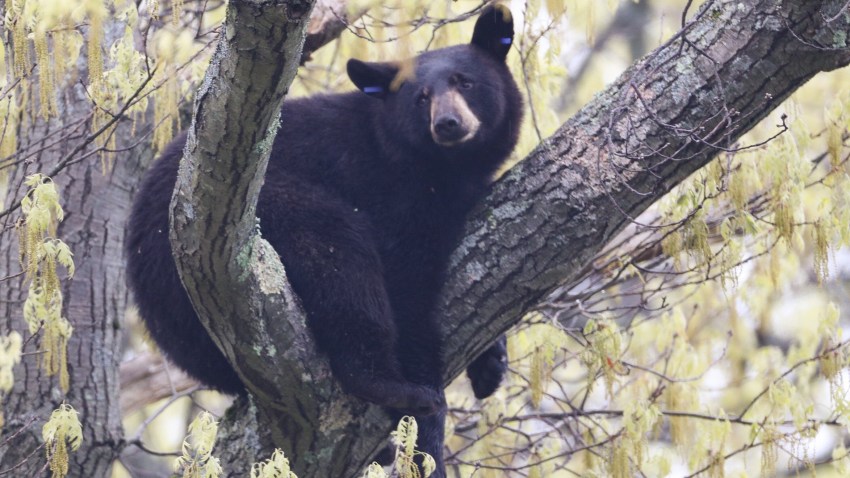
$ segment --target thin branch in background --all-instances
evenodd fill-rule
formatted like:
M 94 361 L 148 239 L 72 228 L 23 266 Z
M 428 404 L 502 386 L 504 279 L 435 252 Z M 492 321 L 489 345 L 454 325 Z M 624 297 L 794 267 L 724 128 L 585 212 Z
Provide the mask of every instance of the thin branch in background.
M 477 15 L 488 2 L 483 0 L 480 4 L 471 9 L 457 15 L 447 18 L 431 17 L 427 14 L 427 10 L 422 14 L 404 22 L 394 23 L 379 19 L 371 14 L 365 13 L 356 20 L 356 24 L 348 21 L 340 15 L 338 19 L 345 24 L 345 29 L 355 36 L 371 43 L 391 43 L 408 36 L 427 25 L 432 26 L 432 39 L 426 44 L 425 51 L 429 48 L 434 39 L 436 31 L 449 24 L 461 22 Z M 371 33 L 370 28 L 400 29 L 403 27 L 409 28 L 409 30 L 391 37 L 379 40 Z M 366 23 L 367 18 L 372 23 Z
M 35 447 L 32 452 L 25 457 L 16 465 L 8 469 L 0 471 L 0 476 L 7 475 L 13 472 L 24 465 L 35 455 L 41 451 L 45 447 L 44 442 Z M 42 471 L 45 471 L 49 463 L 44 463 L 46 464 L 42 467 Z
M 681 17 L 681 28 L 685 27 L 687 23 L 687 15 L 690 8 L 692 4 L 693 0 L 687 0 L 687 2 L 683 9 Z
M 83 138 L 85 133 L 80 131 L 88 128 L 91 114 L 69 122 L 62 128 L 49 132 L 44 135 L 44 139 L 38 143 L 40 147 L 34 149 L 30 148 L 18 151 L 13 155 L 0 161 L 0 171 L 19 165 L 53 148 L 62 143 Z M 44 143 L 48 139 L 53 140 L 49 143 Z M 53 136 L 59 136 L 54 141 Z
M 181 392 L 176 392 L 162 405 L 154 412 L 149 415 L 139 426 L 134 434 L 126 441 L 131 442 L 135 442 L 141 439 L 142 435 L 149 425 L 158 417 L 170 407 L 173 403 L 182 398 L 190 395 L 201 389 L 201 385 L 196 385 Z
M 847 0 L 849 1 L 843 5 L 833 17 L 826 18 L 826 22 L 828 23 L 832 23 L 836 21 L 849 9 L 850 9 L 850 0 Z
M 152 78 L 154 74 L 149 74 L 142 83 L 136 90 L 124 103 L 117 113 L 108 121 L 96 131 L 90 134 L 82 141 L 69 153 L 56 164 L 47 174 L 48 177 L 54 177 L 72 162 L 75 156 L 82 151 L 123 118 L 125 112 L 139 100 L 139 96 Z M 17 200 L 5 210 L 0 213 L 0 218 L 7 216 L 18 209 L 21 205 L 21 201 Z

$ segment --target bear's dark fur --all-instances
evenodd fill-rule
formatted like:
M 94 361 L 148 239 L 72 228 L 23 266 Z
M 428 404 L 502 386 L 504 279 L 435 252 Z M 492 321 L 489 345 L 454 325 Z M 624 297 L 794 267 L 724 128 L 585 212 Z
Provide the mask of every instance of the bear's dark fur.
M 486 8 L 477 21 L 472 43 L 424 53 L 414 59 L 415 74 L 404 74 L 397 64 L 349 61 L 348 74 L 360 91 L 285 101 L 281 116 L 283 124 L 275 141 L 257 208 L 261 232 L 280 255 L 290 282 L 303 303 L 316 344 L 329 358 L 334 375 L 347 392 L 402 413 L 414 413 L 420 424 L 419 447 L 433 455 L 442 471 L 444 400 L 441 374 L 439 320 L 432 312 L 450 252 L 457 242 L 467 213 L 486 192 L 494 173 L 516 144 L 521 117 L 521 96 L 504 61 L 514 34 L 509 10 L 498 5 Z M 186 136 L 182 134 L 169 146 L 144 179 L 130 217 L 127 245 L 129 282 L 141 314 L 154 340 L 172 361 L 205 384 L 229 394 L 244 391 L 242 383 L 201 326 L 177 275 L 168 238 L 168 209 Z M 468 368 L 477 396 L 491 395 L 504 373 L 504 342 L 498 343 Z

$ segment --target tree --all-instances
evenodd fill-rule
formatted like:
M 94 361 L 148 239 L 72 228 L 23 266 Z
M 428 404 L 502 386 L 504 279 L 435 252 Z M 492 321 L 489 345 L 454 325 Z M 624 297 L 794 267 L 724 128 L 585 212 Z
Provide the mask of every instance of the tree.
M 634 223 L 639 214 L 717 155 L 740 150 L 737 140 L 812 76 L 850 64 L 848 3 L 841 1 L 808 2 L 801 0 L 733 2 L 707 1 L 673 38 L 641 60 L 500 179 L 486 203 L 470 218 L 465 239 L 455 253 L 439 311 L 446 319 L 446 382 L 454 377 L 491 342 L 557 290 L 569 290 L 594 273 L 592 262 L 621 230 Z M 188 149 L 173 206 L 172 242 L 184 282 L 207 328 L 253 392 L 252 403 L 240 403 L 226 421 L 222 457 L 233 470 L 268 456 L 274 445 L 287 451 L 299 476 L 356 476 L 383 442 L 390 425 L 379 410 L 344 396 L 333 381 L 323 360 L 315 353 L 276 256 L 254 231 L 253 207 L 265 167 L 267 151 L 254 147 L 276 130 L 275 115 L 301 57 L 301 40 L 311 6 L 300 2 L 257 3 L 231 2 L 220 43 L 200 92 L 193 127 L 197 140 Z M 81 265 L 71 286 L 64 286 L 65 310 L 76 330 L 70 345 L 71 384 L 66 400 L 86 404 L 84 452 L 71 456 L 77 476 L 102 476 L 121 446 L 116 407 L 117 328 L 126 298 L 121 275 L 121 228 L 134 184 L 151 153 L 145 148 L 129 148 L 136 141 L 129 123 L 118 121 L 126 110 L 120 110 L 113 123 L 117 145 L 126 145 L 129 152 L 104 176 L 83 152 L 99 137 L 64 127 L 60 141 L 49 140 L 58 120 L 26 122 L 29 134 L 17 134 L 38 146 L 22 142 L 11 162 L 18 164 L 34 151 L 40 153 L 35 168 L 14 167 L 2 241 L 4 251 L 14 250 L 10 219 L 20 199 L 23 176 L 34 169 L 62 175 L 69 184 L 62 195 L 80 202 L 65 205 L 68 217 L 57 234 L 67 238 Z M 29 416 L 42 416 L 57 405 L 38 378 L 35 360 L 26 360 L 16 372 L 17 384 L 6 400 L 7 433 L 20 433 L 7 443 L 0 468 L 39 469 L 42 464 L 31 456 L 39 441 Z M 26 293 L 12 253 L 8 251 L 0 275 L 7 278 L 3 317 L 13 318 L 6 328 L 22 329 L 18 307 Z M 252 317 L 241 327 L 232 327 L 226 317 Z M 220 134 L 236 124 L 244 126 L 239 135 Z M 153 120 L 146 118 L 135 130 L 147 132 Z M 609 369 L 616 370 L 618 357 L 608 355 Z M 73 118 L 70 100 L 62 117 Z M 117 28 L 106 33 L 114 38 L 124 33 Z M 226 229 L 225 237 L 204 233 Z M 228 172 L 244 171 L 236 182 Z M 248 251 L 250 265 L 238 260 Z M 86 96 L 77 90 L 80 108 Z M 134 93 L 124 96 L 129 108 Z M 101 149 L 116 149 L 102 141 Z

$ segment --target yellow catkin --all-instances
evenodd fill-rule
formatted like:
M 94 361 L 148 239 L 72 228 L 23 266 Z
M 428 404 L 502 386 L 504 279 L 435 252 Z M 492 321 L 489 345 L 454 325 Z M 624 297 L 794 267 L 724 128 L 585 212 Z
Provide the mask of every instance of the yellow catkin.
M 48 45 L 48 36 L 46 32 L 36 32 L 34 35 L 34 46 L 38 68 L 39 86 L 39 113 L 43 119 L 47 119 L 51 116 L 55 115 L 57 110 L 56 103 L 56 92 L 54 80 L 54 72 L 51 63 Z
M 546 0 L 546 7 L 548 12 L 553 16 L 557 15 L 563 12 L 566 8 L 564 0 Z
M 2 118 L 0 118 L 0 167 L 3 167 L 0 174 L 4 173 L 10 168 L 4 167 L 3 161 L 11 157 L 15 152 L 17 148 L 17 139 L 16 135 L 17 125 L 17 116 L 13 114 L 16 107 L 13 97 L 0 100 L 0 114 L 2 114 Z
M 686 241 L 686 246 L 689 250 L 692 257 L 699 264 L 706 264 L 711 260 L 712 254 L 709 242 L 709 229 L 701 209 L 688 223 L 685 227 Z
M 162 151 L 173 137 L 174 131 L 180 127 L 178 106 L 179 104 L 179 86 L 176 79 L 176 71 L 173 66 L 169 66 L 168 73 L 155 97 L 154 104 L 154 124 L 158 125 L 154 131 L 153 136 L 153 142 L 154 148 L 158 151 Z
M 777 247 L 770 248 L 768 266 L 768 275 L 773 286 L 775 288 L 779 286 L 780 273 L 782 268 L 781 261 L 782 255 L 781 257 L 780 249 L 785 249 L 778 246 L 782 245 L 778 243 Z
M 595 43 L 596 12 L 596 8 L 597 2 L 587 2 L 587 17 L 586 38 L 588 43 L 591 44 Z
M 9 83 L 8 71 L 7 66 L 7 54 L 6 50 L 7 42 L 4 36 L 0 35 L 0 87 L 6 87 Z
M 761 476 L 773 476 L 776 469 L 776 465 L 778 456 L 778 444 L 777 442 L 781 436 L 777 430 L 771 426 L 766 426 L 762 432 L 761 474 Z
M 6 336 L 0 336 L 0 403 L 2 403 L 3 398 L 9 394 L 14 386 L 14 367 L 19 364 L 21 359 L 22 337 L 18 332 L 12 331 Z M 2 412 L 2 408 L 0 408 L 0 427 L 4 426 L 4 418 Z
M 52 412 L 50 417 L 42 428 L 42 438 L 45 444 L 46 457 L 54 478 L 62 478 L 69 472 L 68 459 L 68 449 L 75 451 L 79 448 L 83 440 L 82 427 L 76 411 L 70 405 L 63 403 L 60 407 Z
M 585 470 L 591 470 L 597 467 L 605 466 L 600 461 L 604 458 L 594 449 L 589 448 L 582 452 L 582 464 Z M 595 438 L 591 432 L 590 428 L 585 428 L 582 432 L 582 442 L 586 445 L 590 445 L 596 443 Z
M 79 36 L 76 31 L 64 24 L 60 24 L 53 34 L 54 82 L 61 87 L 66 84 L 67 78 L 70 73 L 74 71 L 74 65 L 70 63 L 74 61 L 79 57 Z M 76 47 L 77 51 L 72 50 Z
M 684 248 L 684 241 L 682 232 L 679 230 L 672 231 L 663 239 L 661 244 L 662 250 L 666 256 L 670 257 L 673 261 L 673 265 L 676 270 L 681 270 L 682 266 L 681 262 L 680 255 Z
M 836 350 L 827 353 L 823 353 L 819 361 L 822 373 L 827 379 L 831 381 L 838 376 L 844 365 L 840 351 Z M 829 338 L 824 344 L 823 348 L 828 350 L 836 344 Z
M 530 381 L 531 403 L 534 408 L 539 408 L 542 400 L 545 380 L 545 368 L 543 354 L 539 347 L 534 350 L 531 359 L 531 367 L 529 381 Z
M 711 452 L 710 463 L 708 473 L 709 478 L 725 478 L 725 456 L 721 448 L 721 450 Z
M 13 6 L 13 15 L 14 17 L 12 29 L 13 55 L 13 67 L 15 78 L 23 78 L 29 70 L 30 64 L 29 52 L 26 27 L 25 22 L 20 16 L 21 11 L 15 11 Z
M 103 76 L 103 59 L 102 50 L 104 38 L 104 32 L 103 19 L 98 15 L 91 15 L 87 45 L 89 84 L 92 89 L 97 89 Z
M 155 20 L 159 19 L 159 0 L 151 0 L 149 3 L 149 9 L 150 15 L 153 20 Z
M 53 297 L 54 294 L 61 293 L 60 288 L 58 275 L 56 269 L 56 262 L 52 260 L 43 260 L 41 263 L 42 267 L 41 274 L 41 280 L 44 286 L 44 292 L 49 297 Z
M 63 216 L 59 195 L 52 180 L 36 173 L 26 178 L 25 184 L 30 188 L 20 204 L 25 219 L 17 224 L 20 240 L 21 261 L 26 271 L 26 278 L 29 282 L 28 294 L 24 304 L 24 316 L 32 334 L 42 331 L 40 364 L 48 376 L 59 374 L 60 387 L 65 393 L 69 388 L 69 375 L 67 369 L 67 343 L 73 328 L 62 315 L 62 293 L 56 268 L 59 261 L 72 273 L 73 265 L 70 252 L 66 245 L 55 237 L 57 224 Z
M 18 113 L 19 115 L 18 124 L 24 126 L 20 129 L 24 130 L 26 125 L 34 124 L 36 120 L 32 113 L 32 108 L 29 107 L 30 101 L 32 97 L 32 91 L 33 87 L 32 83 L 24 79 L 21 82 L 21 88 L 17 91 L 20 93 L 18 107 Z
M 685 396 L 691 396 L 686 389 L 687 385 L 673 381 L 669 386 L 664 395 L 666 400 L 668 409 L 674 411 L 688 410 L 688 406 L 692 405 L 692 401 Z M 669 417 L 671 441 L 675 444 L 683 447 L 687 445 L 692 437 L 692 429 L 687 418 L 683 417 Z
M 59 382 L 60 388 L 65 394 L 69 389 L 70 379 L 67 367 L 67 350 L 68 340 L 72 332 L 72 328 L 66 319 L 62 317 L 57 306 L 61 306 L 61 295 L 57 293 L 47 297 L 51 307 L 43 326 L 44 335 L 43 342 L 44 353 L 42 366 L 48 376 L 59 375 Z
M 823 284 L 829 276 L 829 249 L 828 234 L 823 220 L 819 220 L 812 226 L 812 234 L 814 239 L 813 262 L 813 268 L 819 284 Z
M 844 132 L 836 122 L 831 121 L 828 124 L 826 133 L 827 151 L 829 155 L 831 167 L 835 170 L 843 170 L 842 156 L 841 152 L 843 148 L 843 141 L 842 136 Z
M 619 360 L 622 352 L 622 338 L 618 326 L 612 321 L 607 319 L 588 321 L 583 333 L 588 340 L 588 345 L 582 353 L 581 358 L 588 370 L 588 385 L 591 386 L 597 375 L 601 372 L 608 396 L 613 399 L 613 390 L 618 376 L 622 371 L 622 365 Z
M 178 26 L 184 3 L 183 0 L 172 0 L 172 23 L 174 26 Z
M 25 236 L 26 241 L 22 249 L 27 248 L 24 250 L 27 276 L 28 278 L 32 278 L 37 273 L 39 262 L 36 246 L 41 243 L 41 236 L 37 230 L 33 228 L 28 228 Z
M 774 208 L 773 206 L 775 226 L 778 237 L 782 238 L 789 244 L 793 237 L 795 226 L 792 210 L 785 204 L 778 199 L 774 201 Z
M 115 161 L 115 156 L 114 152 L 116 149 L 117 144 L 114 132 L 117 126 L 117 124 L 109 128 L 104 134 L 108 140 L 103 145 L 105 149 L 100 153 L 101 171 L 105 176 L 111 172 Z
M 110 152 L 116 150 L 116 139 L 114 132 L 117 127 L 117 123 L 113 123 L 111 126 L 105 129 L 99 134 L 95 140 L 96 147 L 102 148 L 100 153 L 101 169 L 103 174 L 107 174 L 111 171 L 115 157 L 114 153 Z M 92 123 L 91 128 L 93 132 L 99 131 L 107 126 L 112 119 L 112 117 L 104 107 L 94 109 L 92 116 Z M 113 93 L 104 88 L 94 91 L 95 102 L 103 105 L 112 104 L 115 98 Z
M 630 447 L 625 444 L 623 439 L 618 439 L 613 442 L 611 446 L 611 456 L 608 464 L 610 476 L 614 478 L 629 478 L 632 476 L 630 471 L 629 455 Z
M 742 166 L 741 170 L 732 172 L 729 176 L 729 195 L 732 203 L 737 211 L 741 211 L 745 210 L 750 198 L 750 194 L 747 187 L 745 174 Z
M 55 444 L 52 450 L 52 453 L 48 453 L 49 467 L 54 477 L 57 476 L 62 477 L 66 476 L 69 470 L 69 463 L 66 440 L 58 440 Z
M 69 46 L 66 42 L 67 36 L 63 30 L 64 26 L 60 25 L 51 35 L 53 40 L 52 44 L 53 56 L 54 60 L 53 65 L 53 77 L 54 83 L 60 87 L 64 85 L 64 77 L 68 70 L 67 59 L 69 55 Z
M 42 367 L 48 376 L 55 375 L 58 370 L 59 361 L 56 354 L 56 346 L 61 342 L 56 333 L 56 328 L 51 325 L 55 320 L 51 311 L 48 317 L 44 321 L 42 344 L 44 348 L 44 354 L 40 357 L 42 361 Z

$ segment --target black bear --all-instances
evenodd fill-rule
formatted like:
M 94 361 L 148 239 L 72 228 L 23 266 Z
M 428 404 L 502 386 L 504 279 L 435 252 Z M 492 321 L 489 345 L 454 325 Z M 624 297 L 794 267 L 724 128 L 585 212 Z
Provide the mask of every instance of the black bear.
M 262 235 L 280 255 L 292 287 L 301 300 L 319 350 L 328 355 L 334 376 L 347 392 L 390 409 L 394 416 L 413 413 L 420 425 L 419 448 L 436 458 L 439 476 L 444 476 L 442 454 L 445 405 L 441 372 L 439 320 L 432 312 L 450 253 L 459 238 L 466 215 L 487 190 L 495 172 L 515 147 L 521 120 L 521 95 L 504 61 L 514 39 L 511 13 L 501 4 L 484 8 L 476 23 L 471 43 L 423 53 L 413 59 L 414 68 L 400 68 L 401 63 L 368 63 L 352 59 L 347 64 L 348 75 L 360 91 L 284 101 L 281 117 L 283 124 L 274 143 L 257 210 Z M 168 241 L 168 211 L 186 135 L 179 136 L 146 175 L 134 203 L 127 237 L 128 281 L 152 338 L 172 361 L 208 386 L 233 395 L 245 391 L 242 383 L 201 326 L 178 277 Z M 504 372 L 504 341 L 498 342 L 467 368 L 477 397 L 493 393 Z

